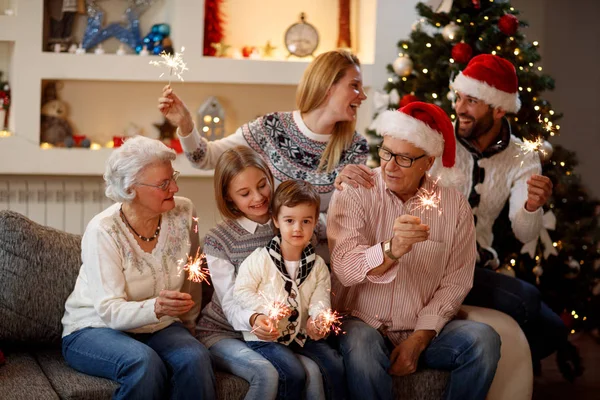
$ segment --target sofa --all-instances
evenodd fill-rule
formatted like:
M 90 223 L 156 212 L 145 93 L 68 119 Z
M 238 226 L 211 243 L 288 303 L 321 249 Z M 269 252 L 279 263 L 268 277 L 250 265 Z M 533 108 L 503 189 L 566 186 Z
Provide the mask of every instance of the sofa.
M 60 322 L 64 311 L 64 304 L 74 285 L 81 264 L 80 253 L 81 236 L 42 226 L 15 212 L 3 210 L 0 214 L 0 348 L 7 360 L 0 368 L 0 396 L 4 399 L 110 399 L 117 385 L 114 381 L 85 375 L 70 368 L 63 359 L 60 348 L 62 326 Z M 502 338 L 502 354 L 498 370 L 488 397 L 493 400 L 500 399 L 523 400 L 531 398 L 533 380 L 529 349 L 525 337 L 515 321 L 500 312 L 474 307 L 463 307 L 463 313 L 467 318 L 488 323 L 496 329 Z M 418 400 L 441 399 L 449 374 L 444 371 L 423 369 L 407 377 L 395 378 L 394 387 L 396 397 L 405 400 L 413 399 Z M 249 385 L 244 379 L 216 370 L 217 394 L 219 399 L 243 399 Z

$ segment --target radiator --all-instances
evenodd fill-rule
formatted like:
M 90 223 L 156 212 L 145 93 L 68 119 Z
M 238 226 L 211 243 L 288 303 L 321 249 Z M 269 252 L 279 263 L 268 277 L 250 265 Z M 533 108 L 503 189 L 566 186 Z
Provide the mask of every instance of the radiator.
M 114 202 L 104 195 L 104 180 L 100 177 L 86 177 L 0 176 L 0 210 L 11 210 L 20 213 L 41 224 L 76 234 L 83 234 L 88 223 L 95 215 Z

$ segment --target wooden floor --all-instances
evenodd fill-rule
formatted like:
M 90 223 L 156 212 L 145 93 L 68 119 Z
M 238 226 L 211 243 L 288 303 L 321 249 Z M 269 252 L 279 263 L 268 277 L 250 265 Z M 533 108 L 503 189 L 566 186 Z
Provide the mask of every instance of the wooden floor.
M 571 342 L 578 347 L 583 360 L 585 370 L 582 377 L 580 377 L 572 384 L 564 380 L 557 367 L 555 356 L 549 357 L 542 362 L 542 372 L 541 376 L 535 378 L 533 400 L 551 400 L 555 399 L 578 400 L 596 400 L 600 399 L 600 344 L 587 333 L 571 335 Z

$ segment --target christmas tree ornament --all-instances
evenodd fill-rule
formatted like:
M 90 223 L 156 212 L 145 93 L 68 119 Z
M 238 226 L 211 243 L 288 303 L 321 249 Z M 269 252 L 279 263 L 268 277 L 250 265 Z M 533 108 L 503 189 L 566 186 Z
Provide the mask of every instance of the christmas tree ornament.
M 545 260 L 551 255 L 557 256 L 558 253 L 548 232 L 548 230 L 555 231 L 557 220 L 555 215 L 552 211 L 548 211 L 543 214 L 542 221 L 542 227 L 537 237 L 533 240 L 523 245 L 521 249 L 521 254 L 528 254 L 532 259 L 535 257 L 538 241 L 541 242 L 543 249 L 543 256 Z
M 401 99 L 399 103 L 399 106 L 400 108 L 405 106 L 412 102 L 419 101 L 420 101 L 418 97 L 413 94 L 405 94 Z
M 549 162 L 553 154 L 554 149 L 552 145 L 549 141 L 545 140 L 544 140 L 538 153 L 542 162 L 545 163 Z
M 379 113 L 388 109 L 394 105 L 398 105 L 400 101 L 400 97 L 398 91 L 394 87 L 389 94 L 379 91 L 374 92 L 373 100 L 374 112 Z
M 514 278 L 516 275 L 514 270 L 510 265 L 506 264 L 504 265 L 503 265 L 497 269 L 496 268 L 496 272 L 504 275 L 509 276 Z
M 451 42 L 457 39 L 461 29 L 458 25 L 453 22 L 450 22 L 449 24 L 445 26 L 442 30 L 442 35 L 447 42 Z
M 407 56 L 400 56 L 392 63 L 392 67 L 395 73 L 400 76 L 403 77 L 407 76 L 411 74 L 413 70 L 413 61 Z
M 277 48 L 276 46 L 272 46 L 271 42 L 268 40 L 267 42 L 262 48 L 263 57 L 268 58 L 272 57 L 273 55 L 274 50 L 278 49 Z
M 225 44 L 224 42 L 220 42 L 218 43 L 212 43 L 211 46 L 215 51 L 211 53 L 213 56 L 218 57 L 227 57 L 227 53 L 228 49 L 232 46 Z
M 171 124 L 165 117 L 162 123 L 153 123 L 153 126 L 157 128 L 159 132 L 159 136 L 158 139 L 166 143 L 166 144 L 170 144 L 170 140 L 175 139 L 176 135 L 177 126 Z
M 97 0 L 86 0 L 88 20 L 82 43 L 83 48 L 88 49 L 95 47 L 102 42 L 112 37 L 116 38 L 133 49 L 142 44 L 139 25 L 139 16 L 156 0 L 127 0 L 128 6 L 124 14 L 123 19 L 127 22 L 113 22 L 103 28 L 103 22 L 104 12 L 97 4 Z
M 425 20 L 423 19 L 417 19 L 411 26 L 411 30 L 414 32 L 419 31 L 422 29 L 422 25 Z
M 568 279 L 572 279 L 576 278 L 579 274 L 581 269 L 581 267 L 580 263 L 571 256 L 569 256 L 566 262 L 567 267 L 568 267 L 567 271 L 564 276 Z
M 539 285 L 540 283 L 540 278 L 543 274 L 543 269 L 541 265 L 541 263 L 538 259 L 538 262 L 534 268 L 532 270 L 533 273 L 536 278 L 536 284 Z
M 473 52 L 472 47 L 468 44 L 464 42 L 460 42 L 453 46 L 451 53 L 452 57 L 457 63 L 464 64 L 468 63 L 472 56 Z
M 514 35 L 517 31 L 519 24 L 517 17 L 511 14 L 506 14 L 499 19 L 498 23 L 498 27 L 502 33 L 508 36 Z

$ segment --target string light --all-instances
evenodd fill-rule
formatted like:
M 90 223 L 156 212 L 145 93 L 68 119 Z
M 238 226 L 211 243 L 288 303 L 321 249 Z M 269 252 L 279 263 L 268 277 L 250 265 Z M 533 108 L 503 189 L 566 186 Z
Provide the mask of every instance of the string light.
M 497 46 L 496 48 L 497 50 L 501 50 L 501 46 Z
M 535 46 L 538 46 L 539 44 L 539 42 L 538 41 L 534 41 L 532 44 Z
M 438 95 L 436 93 L 432 93 L 432 97 L 435 99 L 437 99 Z
M 565 166 L 565 162 L 560 162 L 560 164 L 563 168 Z
M 520 49 L 518 48 L 517 47 L 514 51 L 514 55 L 519 55 L 520 53 Z
M 436 27 L 440 27 L 442 25 L 438 22 L 434 25 L 436 25 Z
M 554 115 L 555 112 L 552 110 L 550 110 L 549 113 L 550 115 Z
M 521 66 L 519 66 L 519 70 L 521 70 L 522 72 L 523 68 L 522 66 Z
M 470 26 L 474 26 L 476 25 L 472 22 L 470 22 Z
M 390 76 L 390 78 L 388 78 L 388 82 L 393 82 L 393 80 Z
M 450 63 L 454 63 L 456 61 L 452 58 L 450 58 L 449 61 Z
M 428 72 L 428 69 L 426 68 L 425 68 L 421 71 L 425 74 L 429 73 Z
M 524 89 L 521 87 L 519 87 L 519 91 L 522 91 Z
M 534 110 L 539 111 L 540 107 L 536 105 L 534 108 Z
M 402 48 L 407 49 L 408 49 L 408 44 L 404 43 L 402 46 Z
M 485 21 L 489 20 L 489 17 L 488 16 L 484 16 L 484 20 L 487 20 Z
M 530 67 L 533 67 L 534 65 L 531 61 L 529 64 Z
M 451 114 L 451 119 L 455 119 L 456 118 L 454 114 Z
M 560 125 L 556 125 L 555 128 L 558 130 L 560 130 Z
M 496 55 L 496 51 L 495 50 L 491 52 L 492 55 Z
M 407 78 L 406 77 L 402 77 L 402 81 L 406 82 L 407 80 Z
M 430 48 L 431 47 L 431 43 L 427 43 L 426 46 L 426 47 Z
M 540 66 L 538 66 L 538 70 L 541 71 L 542 71 L 542 67 Z
M 458 23 L 462 23 L 462 20 L 461 19 L 457 19 L 456 22 Z
M 531 92 L 532 90 L 531 86 L 530 88 L 529 86 L 527 89 L 527 92 Z
M 404 55 L 405 54 L 401 52 L 399 53 L 398 54 L 399 57 L 403 57 Z
M 481 37 L 478 38 L 479 41 L 483 41 L 483 38 Z

